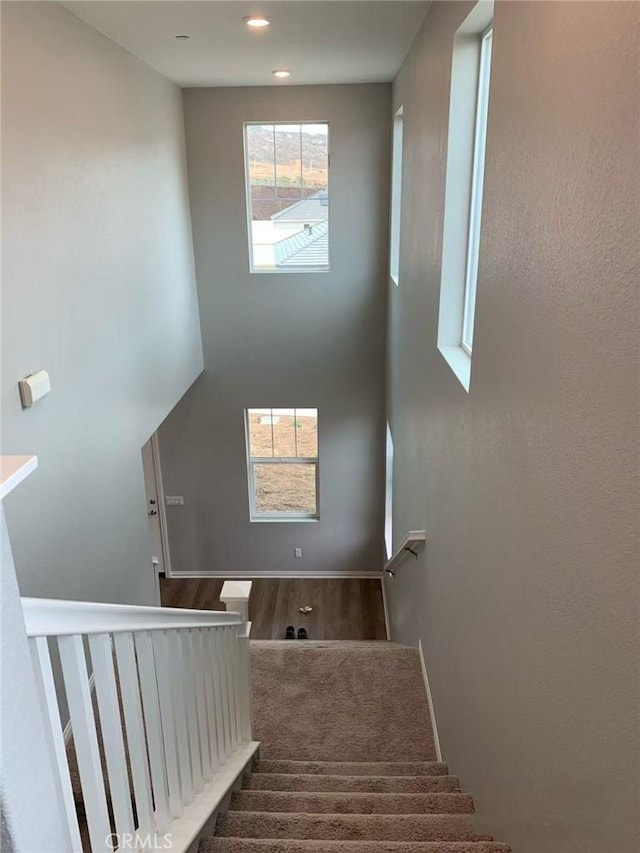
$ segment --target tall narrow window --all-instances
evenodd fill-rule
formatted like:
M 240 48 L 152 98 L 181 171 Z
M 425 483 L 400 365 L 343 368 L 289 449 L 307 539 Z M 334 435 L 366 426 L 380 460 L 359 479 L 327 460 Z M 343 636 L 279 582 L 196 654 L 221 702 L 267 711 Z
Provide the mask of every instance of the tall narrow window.
M 319 515 L 318 486 L 319 480 L 318 453 L 318 409 L 272 408 L 246 409 L 245 413 L 250 505 L 250 516 L 253 521 L 318 519 Z
M 461 342 L 467 353 L 471 356 L 472 348 L 478 271 L 479 249 L 484 172 L 490 73 L 493 29 L 489 27 L 483 35 L 481 40 L 476 109 L 470 208 L 463 319 Z
M 386 434 L 386 473 L 385 496 L 385 542 L 387 559 L 391 558 L 393 551 L 393 477 L 394 455 L 394 447 L 392 435 L 389 423 L 387 423 Z
M 392 153 L 392 174 L 391 197 L 390 226 L 390 275 L 395 284 L 399 284 L 400 231 L 401 215 L 402 183 L 403 135 L 403 107 L 400 107 L 394 117 Z
M 453 46 L 447 151 L 444 222 L 438 336 L 438 348 L 465 389 L 469 391 L 478 275 L 484 174 L 493 33 L 492 24 L 493 0 L 479 0 L 456 33 Z
M 250 264 L 251 272 L 319 272 L 329 270 L 329 127 L 327 123 L 274 123 L 266 124 L 246 123 L 245 128 L 245 155 Z

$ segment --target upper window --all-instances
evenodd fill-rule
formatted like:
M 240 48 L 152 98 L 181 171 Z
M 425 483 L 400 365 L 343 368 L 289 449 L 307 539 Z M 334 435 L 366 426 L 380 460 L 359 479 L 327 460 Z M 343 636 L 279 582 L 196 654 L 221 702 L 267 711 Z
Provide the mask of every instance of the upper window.
M 471 367 L 478 272 L 491 60 L 493 1 L 480 0 L 458 30 L 454 41 L 449 114 L 443 243 L 438 334 L 438 348 L 464 387 L 469 391 Z
M 319 518 L 318 484 L 319 480 L 318 455 L 318 409 L 272 408 L 247 409 L 245 413 L 251 519 L 255 521 L 284 520 L 306 520 Z
M 386 432 L 386 467 L 385 490 L 385 542 L 387 559 L 391 558 L 393 551 L 393 484 L 394 462 L 394 447 L 392 435 L 389 423 L 387 421 Z
M 394 116 L 392 152 L 392 171 L 390 225 L 390 275 L 396 285 L 399 284 L 400 229 L 402 186 L 403 129 L 403 110 L 401 106 Z
M 490 26 L 481 37 L 477 93 L 470 207 L 468 236 L 467 240 L 468 246 L 466 268 L 462 334 L 461 339 L 463 348 L 471 355 L 472 349 L 478 269 L 481 216 L 483 189 L 490 74 L 493 30 Z
M 315 272 L 329 270 L 329 127 L 327 123 L 309 123 L 245 123 L 245 148 L 250 267 L 252 272 Z

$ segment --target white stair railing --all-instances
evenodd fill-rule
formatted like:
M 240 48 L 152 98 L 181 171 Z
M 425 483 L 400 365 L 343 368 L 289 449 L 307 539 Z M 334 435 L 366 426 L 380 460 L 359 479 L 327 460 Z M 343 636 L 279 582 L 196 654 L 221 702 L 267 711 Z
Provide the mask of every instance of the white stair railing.
M 59 659 L 81 785 L 84 818 L 91 852 L 119 849 L 160 849 L 170 843 L 173 852 L 187 850 L 255 751 L 251 728 L 251 689 L 247 623 L 236 613 L 117 605 L 23 598 L 22 605 L 52 761 L 56 771 L 73 851 L 82 851 L 81 830 L 71 780 L 51 657 Z M 99 716 L 99 725 L 94 712 L 92 682 Z

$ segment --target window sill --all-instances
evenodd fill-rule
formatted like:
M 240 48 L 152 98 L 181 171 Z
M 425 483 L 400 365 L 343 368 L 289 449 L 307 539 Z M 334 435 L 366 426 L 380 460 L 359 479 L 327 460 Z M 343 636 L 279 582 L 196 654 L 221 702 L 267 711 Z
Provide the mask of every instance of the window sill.
M 460 382 L 467 393 L 469 393 L 471 368 L 471 358 L 467 352 L 461 346 L 445 345 L 439 345 L 438 348 L 441 354 L 452 370 L 457 378 Z
M 253 523 L 312 523 L 319 522 L 320 520 L 319 516 L 310 517 L 300 516 L 302 517 L 292 516 L 275 517 L 257 516 L 252 516 L 249 520 Z
M 250 268 L 250 275 L 278 275 L 282 274 L 286 275 L 297 274 L 308 274 L 331 273 L 331 267 L 284 267 L 280 268 Z

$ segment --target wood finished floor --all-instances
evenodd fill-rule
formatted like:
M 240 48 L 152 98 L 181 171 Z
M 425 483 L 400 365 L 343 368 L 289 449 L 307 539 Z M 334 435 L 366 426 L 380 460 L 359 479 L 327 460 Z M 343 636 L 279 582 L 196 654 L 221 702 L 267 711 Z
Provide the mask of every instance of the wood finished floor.
M 250 617 L 252 624 L 251 639 L 283 639 L 287 624 L 306 628 L 311 639 L 326 640 L 386 640 L 381 582 L 376 579 L 350 579 L 257 579 L 253 581 L 250 603 Z M 220 597 L 223 580 L 206 578 L 172 579 L 160 578 L 161 601 L 163 606 L 202 609 L 224 610 Z M 299 608 L 308 605 L 314 609 L 309 615 L 301 615 Z

